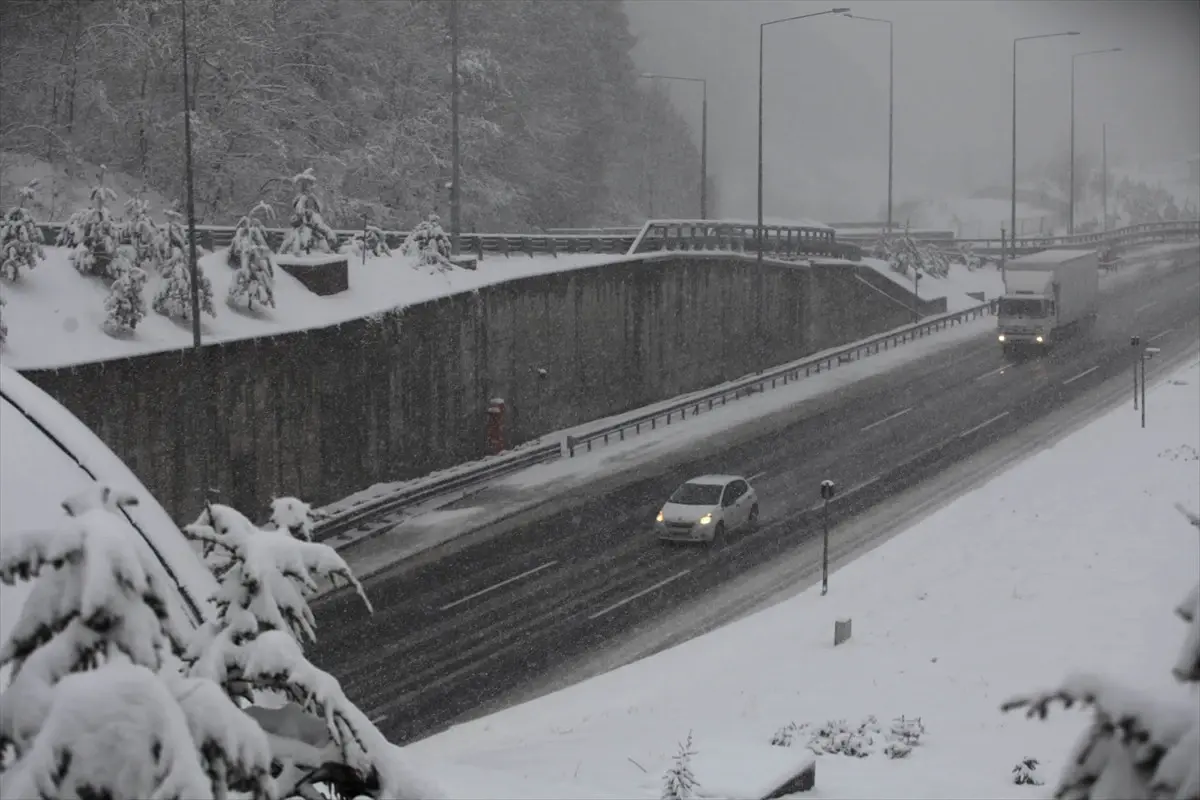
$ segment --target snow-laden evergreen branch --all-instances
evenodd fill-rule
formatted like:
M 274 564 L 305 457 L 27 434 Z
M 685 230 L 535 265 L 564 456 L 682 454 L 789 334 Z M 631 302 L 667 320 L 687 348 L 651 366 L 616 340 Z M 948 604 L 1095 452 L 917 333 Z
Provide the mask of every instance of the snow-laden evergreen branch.
M 1157 699 L 1119 685 L 1100 676 L 1085 673 L 1072 675 L 1059 688 L 1010 699 L 1001 706 L 1002 712 L 1025 708 L 1027 717 L 1045 719 L 1054 703 L 1069 709 L 1076 705 L 1093 710 L 1093 722 L 1081 737 L 1056 789 L 1055 797 L 1064 800 L 1126 800 L 1130 798 L 1169 798 L 1181 800 L 1200 800 L 1200 726 L 1194 693 L 1187 692 L 1182 699 Z M 1194 687 L 1200 680 L 1200 585 L 1196 586 L 1175 611 L 1188 624 L 1188 631 L 1172 673 L 1179 682 Z
M 37 182 L 36 178 L 19 191 L 20 203 L 11 209 L 0 221 L 0 276 L 11 281 L 19 280 L 22 269 L 33 269 L 44 257 L 42 233 L 30 211 L 24 207 L 24 202 L 33 197 Z M 0 342 L 4 338 L 0 334 Z

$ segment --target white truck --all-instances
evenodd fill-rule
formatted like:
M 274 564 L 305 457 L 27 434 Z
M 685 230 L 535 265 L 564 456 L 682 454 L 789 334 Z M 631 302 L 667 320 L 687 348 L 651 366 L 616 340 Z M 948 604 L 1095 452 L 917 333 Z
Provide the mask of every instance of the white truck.
M 1020 347 L 1047 350 L 1073 327 L 1088 324 L 1094 320 L 1097 310 L 1099 279 L 1098 253 L 1094 250 L 1060 250 L 1043 250 L 1007 262 L 1004 278 L 1004 293 L 999 302 L 998 319 L 998 339 L 1005 353 L 1011 353 Z

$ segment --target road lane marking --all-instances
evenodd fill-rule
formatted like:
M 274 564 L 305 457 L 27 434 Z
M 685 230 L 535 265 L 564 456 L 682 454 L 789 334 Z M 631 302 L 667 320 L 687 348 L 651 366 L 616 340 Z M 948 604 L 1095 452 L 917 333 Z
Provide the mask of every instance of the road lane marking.
M 1170 333 L 1175 329 L 1169 328 L 1165 330 L 1146 340 L 1149 342 L 1155 341 Z
M 555 560 L 546 563 L 481 590 L 455 601 L 441 607 L 438 611 L 446 611 L 459 605 L 503 587 L 514 582 L 530 576 L 555 565 L 559 562 Z
M 1006 411 L 989 419 L 984 422 L 969 429 L 959 434 L 957 438 L 963 438 L 984 428 L 992 424 L 1009 415 L 1009 411 Z
M 1157 304 L 1157 301 L 1153 301 L 1142 305 L 1138 307 L 1134 310 L 1134 313 L 1137 314 L 1147 309 L 1152 307 Z
M 878 426 L 888 422 L 906 414 L 913 410 L 912 407 L 909 407 L 867 425 L 859 430 L 861 432 L 865 432 Z
M 766 470 L 755 474 L 746 479 L 749 483 L 750 482 L 754 481 L 766 475 L 767 474 Z
M 1006 365 L 988 372 L 981 375 L 977 376 L 974 380 L 978 381 L 992 376 L 1001 373 L 1010 368 L 1011 365 Z
M 368 719 L 372 725 L 377 725 L 381 722 L 387 718 L 388 714 L 379 714 Z
M 1068 385 L 1090 374 L 1098 369 L 1098 365 L 1090 368 L 1064 381 L 1063 386 Z
M 589 615 L 588 620 L 594 620 L 622 607 L 627 604 L 676 580 L 689 573 L 692 569 L 685 569 L 672 576 L 615 603 L 599 611 Z

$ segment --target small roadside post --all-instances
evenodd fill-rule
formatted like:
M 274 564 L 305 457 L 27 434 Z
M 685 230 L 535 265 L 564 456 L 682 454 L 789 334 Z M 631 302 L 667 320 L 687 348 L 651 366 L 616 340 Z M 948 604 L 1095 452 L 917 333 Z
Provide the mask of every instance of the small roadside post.
M 1141 364 L 1141 426 L 1144 430 L 1146 426 L 1146 396 L 1145 394 L 1146 388 L 1145 363 L 1147 359 L 1151 359 L 1160 352 L 1160 348 L 1154 347 L 1147 347 L 1143 349 L 1140 360 Z
M 1138 376 L 1139 362 L 1135 360 L 1133 370 L 1133 407 L 1135 411 L 1138 410 Z M 1131 337 L 1131 347 L 1138 347 L 1140 343 L 1140 337 L 1136 335 Z
M 834 482 L 827 479 L 821 482 L 820 493 L 823 500 L 823 543 L 822 566 L 822 596 L 827 595 L 828 584 L 829 525 L 828 510 L 829 502 L 834 496 L 836 489 Z

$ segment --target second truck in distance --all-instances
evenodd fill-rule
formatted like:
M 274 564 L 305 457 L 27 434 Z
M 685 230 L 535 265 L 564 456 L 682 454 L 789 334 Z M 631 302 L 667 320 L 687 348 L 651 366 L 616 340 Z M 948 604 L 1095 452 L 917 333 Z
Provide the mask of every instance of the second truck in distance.
M 999 304 L 998 321 L 998 339 L 1007 355 L 1019 349 L 1047 350 L 1071 330 L 1090 323 L 1096 317 L 1099 286 L 1099 266 L 1097 250 L 1047 250 L 1010 260 L 1005 267 L 1004 292 Z

